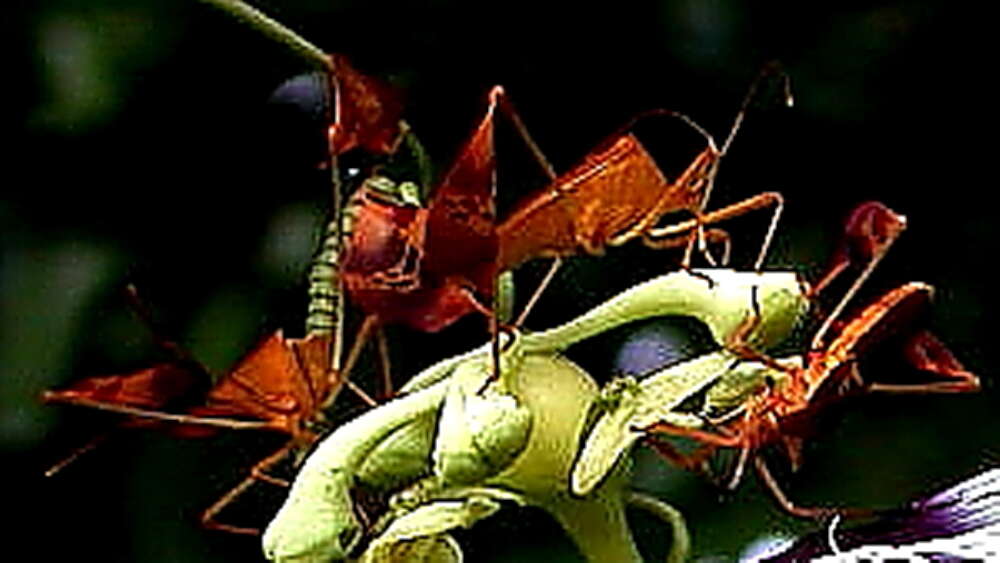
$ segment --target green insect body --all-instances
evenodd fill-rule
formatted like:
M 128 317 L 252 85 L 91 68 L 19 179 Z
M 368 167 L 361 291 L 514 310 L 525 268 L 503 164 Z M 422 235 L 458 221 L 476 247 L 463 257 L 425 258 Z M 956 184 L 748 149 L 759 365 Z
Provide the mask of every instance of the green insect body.
M 757 361 L 744 361 L 728 351 L 723 350 L 706 354 L 659 371 L 638 382 L 631 378 L 621 378 L 609 383 L 608 387 L 622 388 L 615 400 L 605 402 L 603 411 L 587 437 L 571 474 L 571 488 L 575 494 L 586 495 L 607 474 L 618 458 L 646 433 L 643 429 L 660 422 L 688 428 L 699 428 L 713 418 L 734 416 L 748 398 L 769 385 L 779 387 L 787 380 L 787 373 Z M 706 394 L 699 409 L 692 413 L 675 411 L 677 407 L 703 390 Z M 803 357 L 796 355 L 774 360 L 789 367 L 802 365 Z M 630 380 L 628 385 L 621 380 Z
M 358 196 L 363 189 L 378 198 L 398 206 L 422 207 L 427 200 L 427 191 L 433 179 L 433 172 L 430 160 L 423 146 L 406 124 L 402 122 L 399 146 L 388 162 L 380 168 L 379 172 L 365 179 L 361 186 L 343 210 L 335 210 L 334 217 L 327 223 L 319 251 L 313 259 L 308 276 L 309 284 L 308 292 L 309 300 L 306 324 L 307 334 L 320 333 L 328 334 L 334 331 L 340 322 L 339 313 L 343 309 L 339 267 L 345 241 L 350 239 L 357 218 Z M 410 178 L 398 182 L 392 178 Z
M 309 300 L 307 312 L 306 334 L 332 334 L 337 328 L 340 321 L 341 296 L 338 266 L 341 249 L 341 234 L 338 220 L 334 219 L 328 223 L 319 251 L 313 259 L 308 276 L 308 292 Z
M 603 403 L 603 411 L 590 431 L 571 472 L 570 487 L 575 495 L 588 495 L 634 443 L 644 435 L 642 428 L 664 420 L 680 426 L 700 426 L 702 420 L 696 416 L 673 411 L 683 402 L 726 374 L 739 358 L 725 350 L 703 355 L 695 359 L 659 371 L 640 382 L 631 377 L 614 380 L 607 385 L 618 392 L 614 400 Z

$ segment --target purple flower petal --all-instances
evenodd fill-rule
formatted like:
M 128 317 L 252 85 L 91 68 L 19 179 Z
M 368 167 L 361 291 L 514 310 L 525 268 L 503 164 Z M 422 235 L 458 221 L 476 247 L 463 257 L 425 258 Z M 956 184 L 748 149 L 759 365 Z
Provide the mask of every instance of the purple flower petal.
M 950 538 L 1000 524 L 1000 468 L 989 470 L 946 489 L 914 501 L 904 508 L 882 512 L 875 521 L 847 529 L 838 529 L 833 532 L 834 543 L 843 556 L 847 550 L 883 546 L 905 546 L 938 538 Z M 818 556 L 834 554 L 829 541 L 829 529 L 802 536 L 782 553 L 763 559 L 770 562 L 805 561 Z M 955 557 L 947 553 L 928 553 L 939 561 L 951 560 Z

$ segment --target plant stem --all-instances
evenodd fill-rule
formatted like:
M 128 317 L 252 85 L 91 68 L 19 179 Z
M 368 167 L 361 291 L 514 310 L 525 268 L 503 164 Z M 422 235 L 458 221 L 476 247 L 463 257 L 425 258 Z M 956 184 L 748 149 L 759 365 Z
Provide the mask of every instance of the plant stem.
M 239 0 L 201 0 L 206 3 L 214 6 L 228 13 L 238 20 L 260 32 L 265 36 L 289 48 L 294 54 L 318 69 L 328 72 L 332 72 L 332 60 L 320 49 L 287 27 L 253 7 Z
M 584 500 L 568 499 L 546 508 L 554 516 L 587 560 L 593 562 L 607 562 L 611 561 L 624 563 L 633 562 L 640 563 L 642 559 L 636 547 L 626 520 L 623 499 L 617 491 L 602 490 Z

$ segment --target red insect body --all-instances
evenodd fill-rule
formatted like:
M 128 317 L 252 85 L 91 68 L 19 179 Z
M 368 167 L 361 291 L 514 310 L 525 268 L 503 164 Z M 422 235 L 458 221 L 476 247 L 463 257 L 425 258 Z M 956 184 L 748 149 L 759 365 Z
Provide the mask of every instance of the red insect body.
M 711 171 L 721 154 L 711 145 L 697 156 L 688 168 L 672 182 L 667 179 L 649 154 L 634 135 L 626 134 L 613 139 L 593 151 L 579 164 L 557 178 L 550 186 L 528 197 L 497 229 L 500 240 L 499 270 L 511 269 L 532 258 L 569 256 L 577 253 L 600 254 L 608 245 L 618 245 L 648 233 L 664 215 L 678 211 L 700 212 L 705 197 Z
M 358 72 L 344 55 L 330 54 L 332 90 L 336 96 L 329 134 L 331 154 L 338 155 L 358 147 L 375 154 L 391 154 L 395 149 L 400 133 L 400 118 L 402 114 L 402 106 L 396 93 L 387 85 L 376 79 Z
M 978 378 L 962 366 L 940 341 L 926 331 L 915 332 L 906 339 L 906 358 L 919 370 L 942 376 L 946 379 L 929 383 L 897 384 L 865 383 L 857 370 L 857 358 L 892 332 L 907 329 L 915 313 L 931 296 L 931 287 L 920 283 L 911 283 L 890 291 L 864 309 L 840 328 L 838 334 L 822 349 L 808 352 L 805 367 L 788 368 L 786 378 L 773 388 L 766 388 L 745 402 L 743 415 L 722 425 L 713 431 L 677 427 L 660 423 L 649 428 L 650 432 L 685 436 L 704 442 L 704 446 L 689 456 L 678 455 L 665 445 L 654 443 L 667 457 L 689 467 L 698 467 L 719 448 L 739 448 L 746 456 L 774 443 L 784 447 L 793 467 L 799 467 L 803 439 L 811 429 L 810 422 L 818 411 L 832 401 L 840 400 L 853 384 L 865 392 L 878 391 L 931 393 L 944 392 L 974 392 L 980 389 Z M 795 515 L 810 517 L 829 514 L 830 509 L 809 509 L 795 506 L 783 494 L 761 458 L 755 460 L 758 471 L 786 510 Z M 733 487 L 742 471 L 741 466 L 734 476 Z
M 297 447 L 306 447 L 318 438 L 311 428 L 313 423 L 322 419 L 322 409 L 334 399 L 341 386 L 341 380 L 328 370 L 329 337 L 313 335 L 304 339 L 285 339 L 279 330 L 254 348 L 202 398 L 202 404 L 177 414 L 158 410 L 178 399 L 190 401 L 204 379 L 204 370 L 196 366 L 176 364 L 162 364 L 130 374 L 87 378 L 65 390 L 47 391 L 43 394 L 44 401 L 80 405 L 129 415 L 122 427 L 155 427 L 165 429 L 179 437 L 191 438 L 211 436 L 221 429 L 249 429 L 274 431 L 286 434 L 291 438 L 285 446 L 255 465 L 250 476 L 206 510 L 201 520 L 207 527 L 238 533 L 256 534 L 259 530 L 218 523 L 213 519 L 221 510 L 257 480 L 283 483 L 262 473 Z M 50 472 L 62 467 L 62 462 Z
M 495 89 L 486 115 L 441 183 L 437 186 L 427 207 L 406 206 L 380 200 L 377 195 L 363 186 L 352 200 L 356 215 L 341 267 L 342 279 L 351 299 L 370 315 L 375 315 L 381 323 L 402 323 L 424 332 L 437 332 L 472 311 L 484 309 L 476 302 L 477 298 L 489 300 L 493 295 L 497 244 L 494 223 L 495 162 L 493 144 L 493 113 L 500 90 Z
M 280 331 L 271 335 L 253 349 L 209 391 L 203 404 L 190 409 L 190 414 L 203 417 L 222 417 L 267 421 L 269 427 L 297 438 L 308 432 L 309 423 L 315 419 L 321 408 L 340 388 L 331 379 L 327 367 L 328 338 L 313 336 L 303 339 L 286 339 Z
M 744 402 L 741 416 L 722 423 L 714 430 L 688 429 L 660 423 L 649 428 L 651 432 L 686 436 L 703 442 L 704 446 L 690 455 L 677 454 L 668 444 L 651 442 L 667 458 L 687 467 L 698 467 L 720 447 L 741 449 L 742 453 L 730 487 L 738 482 L 745 459 L 769 444 L 783 445 L 794 468 L 800 464 L 802 440 L 811 429 L 814 415 L 829 402 L 840 400 L 851 387 L 866 392 L 932 393 L 971 392 L 980 389 L 978 378 L 963 367 L 943 343 L 927 331 L 914 329 L 917 314 L 923 310 L 932 295 L 932 287 L 921 283 L 909 283 L 886 293 L 845 322 L 836 320 L 841 311 L 905 227 L 906 219 L 879 202 L 865 202 L 854 209 L 845 224 L 844 237 L 818 287 L 827 286 L 851 265 L 863 262 L 863 270 L 832 313 L 816 332 L 803 367 L 773 366 L 786 374 L 777 385 L 763 388 Z M 864 381 L 857 368 L 858 358 L 891 335 L 903 336 L 905 358 L 914 368 L 945 379 L 927 383 L 888 384 Z M 760 456 L 754 460 L 758 472 L 784 508 L 792 514 L 809 517 L 830 514 L 830 509 L 809 509 L 797 507 L 787 499 Z

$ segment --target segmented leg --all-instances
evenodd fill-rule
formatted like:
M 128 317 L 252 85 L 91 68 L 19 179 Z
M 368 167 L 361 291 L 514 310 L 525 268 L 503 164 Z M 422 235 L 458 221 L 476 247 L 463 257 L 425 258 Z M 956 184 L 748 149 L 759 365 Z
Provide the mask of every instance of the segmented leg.
M 643 239 L 652 247 L 657 249 L 659 244 L 670 244 L 661 242 L 657 239 L 663 239 L 701 228 L 705 225 L 716 223 L 749 213 L 755 210 L 773 206 L 774 210 L 760 250 L 753 268 L 758 271 L 762 268 L 764 260 L 773 238 L 784 207 L 784 198 L 779 192 L 765 192 L 719 209 L 705 213 L 699 217 L 678 223 L 650 230 Z M 684 242 L 690 244 L 691 239 L 690 235 L 683 237 Z
M 796 517 L 812 519 L 824 519 L 839 515 L 844 518 L 858 518 L 869 517 L 875 514 L 876 510 L 868 509 L 819 507 L 800 507 L 790 500 L 771 473 L 765 461 L 759 456 L 755 456 L 754 463 L 758 475 L 770 491 L 783 510 Z
M 262 481 L 281 486 L 288 486 L 288 482 L 267 475 L 265 471 L 276 464 L 287 456 L 298 443 L 291 441 L 281 448 L 254 465 L 249 476 L 226 493 L 202 513 L 201 522 L 205 528 L 246 535 L 260 535 L 260 530 L 256 528 L 240 527 L 218 522 L 214 519 L 224 508 L 233 502 L 247 490 L 257 481 Z

